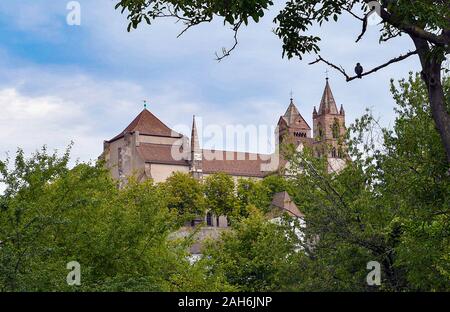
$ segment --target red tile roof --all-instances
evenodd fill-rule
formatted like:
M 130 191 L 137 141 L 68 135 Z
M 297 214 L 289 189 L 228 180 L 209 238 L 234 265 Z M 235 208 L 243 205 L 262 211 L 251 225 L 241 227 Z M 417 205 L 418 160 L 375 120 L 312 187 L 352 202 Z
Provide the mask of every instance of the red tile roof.
M 293 126 L 295 125 L 305 129 L 311 130 L 311 128 L 309 125 L 300 113 L 295 105 L 293 101 L 293 99 L 292 98 L 290 104 L 288 107 L 285 113 L 281 118 L 285 121 L 288 126 Z
M 182 155 L 179 154 L 179 150 L 174 150 L 174 155 L 172 155 L 172 145 L 159 144 L 145 143 L 141 143 L 137 148 L 138 155 L 141 157 L 144 162 L 164 164 L 181 165 L 189 165 L 187 158 L 188 155 L 185 153 Z M 179 159 L 179 156 L 183 156 L 183 159 Z
M 122 137 L 126 134 L 124 133 L 138 131 L 141 133 L 139 134 L 149 135 L 169 137 L 180 137 L 182 135 L 172 130 L 162 122 L 154 115 L 146 109 L 144 109 L 122 132 L 109 141 L 111 142 Z
M 263 177 L 271 173 L 271 171 L 264 171 L 264 165 L 268 165 L 270 162 L 269 155 L 235 152 L 204 150 L 203 151 L 203 160 L 202 164 L 203 168 L 203 173 L 212 173 L 221 172 L 232 175 L 237 176 L 259 177 Z M 215 157 L 215 159 L 211 158 Z
M 254 154 L 248 153 L 204 150 L 203 155 L 202 165 L 204 173 L 209 174 L 220 172 L 236 176 L 263 177 L 271 173 L 273 171 L 267 171 L 263 166 L 270 163 L 269 155 Z M 182 165 L 189 166 L 189 150 L 182 155 L 179 154 L 179 150 L 172 151 L 172 145 L 145 143 L 141 143 L 137 148 L 137 152 L 144 162 L 164 164 Z M 184 159 L 179 159 L 181 155 Z

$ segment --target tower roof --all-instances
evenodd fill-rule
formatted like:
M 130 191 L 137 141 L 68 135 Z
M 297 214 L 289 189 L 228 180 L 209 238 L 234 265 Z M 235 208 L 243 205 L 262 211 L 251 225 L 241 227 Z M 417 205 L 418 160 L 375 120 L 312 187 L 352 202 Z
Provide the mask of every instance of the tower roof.
M 292 200 L 289 195 L 286 191 L 283 192 L 275 193 L 272 201 L 271 206 L 273 208 L 277 208 L 284 212 L 287 212 L 289 215 L 301 218 L 305 215 L 300 211 L 296 205 Z
M 318 114 L 323 114 L 327 113 L 332 114 L 338 114 L 338 111 L 334 97 L 330 87 L 328 79 L 326 79 L 326 83 L 322 98 L 320 104 Z
M 125 135 L 125 133 L 139 131 L 140 134 L 149 135 L 169 137 L 181 137 L 181 135 L 172 130 L 162 122 L 154 115 L 148 110 L 144 109 L 123 131 L 111 140 L 111 142 Z
M 309 125 L 307 123 L 298 110 L 295 105 L 292 98 L 291 99 L 290 103 L 285 113 L 282 117 L 286 122 L 288 126 L 292 126 L 297 122 L 295 121 L 300 121 L 300 123 L 306 126 L 306 128 L 310 129 Z
M 192 131 L 191 136 L 191 151 L 196 152 L 200 151 L 200 148 L 198 134 L 196 126 L 195 115 L 193 117 Z

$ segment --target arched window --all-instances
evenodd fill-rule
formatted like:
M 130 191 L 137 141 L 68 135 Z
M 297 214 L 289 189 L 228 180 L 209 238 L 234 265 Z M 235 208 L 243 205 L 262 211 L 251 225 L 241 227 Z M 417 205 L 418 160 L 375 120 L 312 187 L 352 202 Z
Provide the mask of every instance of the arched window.
M 340 133 L 340 129 L 339 122 L 336 117 L 332 126 L 332 130 L 333 138 L 335 139 L 339 138 Z
M 333 158 L 337 158 L 337 152 L 335 147 L 333 147 L 331 151 L 331 157 Z
M 302 137 L 303 138 L 307 137 L 306 133 L 302 132 L 295 131 L 294 134 L 294 136 L 298 137 Z
M 320 140 L 318 141 L 322 140 L 323 136 L 324 135 L 322 126 L 320 122 L 319 122 L 317 128 L 318 126 L 317 139 L 318 140 Z
M 212 215 L 209 211 L 206 216 L 206 220 L 207 226 L 213 226 L 212 221 Z

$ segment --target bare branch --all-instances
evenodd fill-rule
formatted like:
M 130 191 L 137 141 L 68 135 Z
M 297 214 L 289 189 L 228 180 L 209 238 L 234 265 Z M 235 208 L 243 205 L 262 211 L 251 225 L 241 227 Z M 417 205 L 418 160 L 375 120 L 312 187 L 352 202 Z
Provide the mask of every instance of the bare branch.
M 366 32 L 367 30 L 368 18 L 371 13 L 372 12 L 368 12 L 364 17 L 362 21 L 362 29 L 361 34 L 360 34 L 355 42 L 358 43 L 362 38 Z
M 342 66 L 338 66 L 324 59 L 323 59 L 319 54 L 317 59 L 309 64 L 310 65 L 316 64 L 317 63 L 322 62 L 335 69 L 345 76 L 347 82 L 349 82 L 355 79 L 372 74 L 373 73 L 394 63 L 399 62 L 413 55 L 419 54 L 418 53 L 417 49 L 416 51 L 411 51 L 406 54 L 400 56 L 392 59 L 387 62 L 361 74 L 361 77 L 356 76 L 358 75 L 352 76 L 348 75 Z
M 351 78 L 345 71 L 342 67 L 343 66 L 338 66 L 324 59 L 319 55 L 318 54 L 318 58 L 314 61 L 308 64 L 311 65 L 315 64 L 321 62 L 322 62 L 335 69 L 345 76 L 347 81 Z
M 352 13 L 351 8 L 344 8 L 344 11 L 348 12 L 351 15 L 355 18 L 361 21 L 365 20 L 364 19 L 364 17 L 361 17 L 357 15 L 353 12 Z
M 211 18 L 198 21 L 195 21 L 185 22 L 186 27 L 177 35 L 177 39 L 178 38 L 181 36 L 188 30 L 192 27 L 198 25 L 202 23 L 209 22 L 213 21 L 212 20 L 212 16 Z
M 238 35 L 239 28 L 241 27 L 242 23 L 242 21 L 239 21 L 233 28 L 234 34 L 233 39 L 234 37 L 234 43 L 232 47 L 228 49 L 224 48 L 223 48 L 221 57 L 219 56 L 217 52 L 215 53 L 216 57 L 216 60 L 219 62 L 225 58 L 225 57 L 229 56 L 232 51 L 237 47 L 238 43 L 237 35 Z
M 399 31 L 395 33 L 390 33 L 388 34 L 384 37 L 380 37 L 379 42 L 379 43 L 384 42 L 386 42 L 397 37 L 401 36 L 403 34 Z

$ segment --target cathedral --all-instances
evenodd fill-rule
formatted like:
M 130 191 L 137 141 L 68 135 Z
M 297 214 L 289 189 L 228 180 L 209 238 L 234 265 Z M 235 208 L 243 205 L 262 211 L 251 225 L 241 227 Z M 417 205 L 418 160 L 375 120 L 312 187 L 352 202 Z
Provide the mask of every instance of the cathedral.
M 199 143 L 198 133 L 194 116 L 190 138 L 171 129 L 148 110 L 144 109 L 124 130 L 110 140 L 104 141 L 103 157 L 114 178 L 122 180 L 131 175 L 135 175 L 139 181 L 152 179 L 156 182 L 164 182 L 173 172 L 182 172 L 191 174 L 198 179 L 214 173 L 221 172 L 228 174 L 235 178 L 247 178 L 260 179 L 289 165 L 275 154 L 271 155 L 241 152 L 202 149 Z M 296 107 L 292 98 L 284 115 L 280 116 L 277 127 L 277 136 L 280 143 L 286 142 L 293 143 L 299 149 L 305 146 L 311 147 L 317 157 L 327 157 L 330 171 L 339 171 L 345 164 L 345 152 L 341 140 L 345 133 L 345 113 L 342 105 L 338 108 L 327 77 L 318 110 L 315 105 L 312 114 L 313 130 Z

